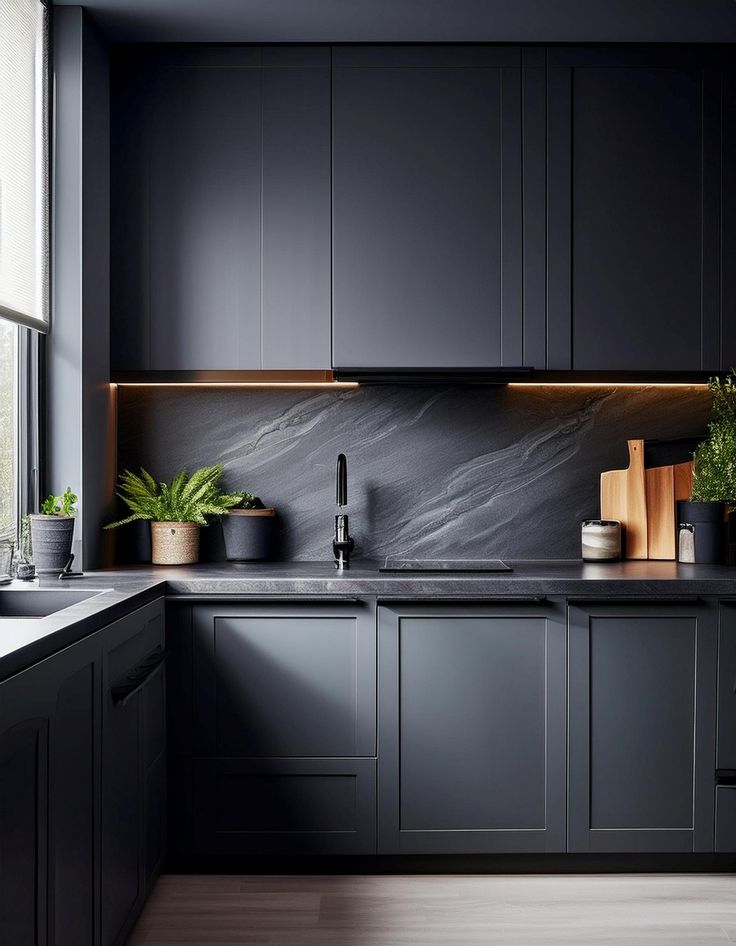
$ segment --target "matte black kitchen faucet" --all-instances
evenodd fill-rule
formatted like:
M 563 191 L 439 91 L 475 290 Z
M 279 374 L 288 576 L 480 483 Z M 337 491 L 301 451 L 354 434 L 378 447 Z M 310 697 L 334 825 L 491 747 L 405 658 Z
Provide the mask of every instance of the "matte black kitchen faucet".
M 350 555 L 354 548 L 354 541 L 349 532 L 349 522 L 347 514 L 337 514 L 335 518 L 335 532 L 333 542 L 333 550 L 336 568 L 341 569 L 346 569 L 350 567 Z M 347 505 L 347 463 L 346 456 L 342 453 L 337 457 L 336 480 L 336 505 L 341 508 Z

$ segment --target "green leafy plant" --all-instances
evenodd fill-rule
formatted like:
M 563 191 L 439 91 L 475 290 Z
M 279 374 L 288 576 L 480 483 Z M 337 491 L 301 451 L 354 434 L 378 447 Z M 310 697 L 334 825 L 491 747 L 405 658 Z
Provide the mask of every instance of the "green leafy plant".
M 145 469 L 140 468 L 140 476 L 126 469 L 120 476 L 118 496 L 124 501 L 132 514 L 121 520 L 105 526 L 107 530 L 138 520 L 146 520 L 172 522 L 192 522 L 202 526 L 207 526 L 207 516 L 223 515 L 240 501 L 243 493 L 227 494 L 221 492 L 219 486 L 223 471 L 220 464 L 198 469 L 190 476 L 185 469 L 181 471 L 168 483 L 156 481 Z
M 260 498 L 253 494 L 248 492 L 244 492 L 240 494 L 240 498 L 233 508 L 246 510 L 255 509 L 261 509 L 265 508 L 263 503 Z
M 736 368 L 722 381 L 718 378 L 711 378 L 709 385 L 713 400 L 713 418 L 708 428 L 708 438 L 699 445 L 694 454 L 694 471 L 692 489 L 692 500 L 703 502 L 723 502 L 732 507 L 736 506 Z
M 76 510 L 74 506 L 78 499 L 77 495 L 72 492 L 70 487 L 68 487 L 62 495 L 57 495 L 51 494 L 42 502 L 40 512 L 44 515 L 51 516 L 55 515 L 62 516 L 76 516 Z

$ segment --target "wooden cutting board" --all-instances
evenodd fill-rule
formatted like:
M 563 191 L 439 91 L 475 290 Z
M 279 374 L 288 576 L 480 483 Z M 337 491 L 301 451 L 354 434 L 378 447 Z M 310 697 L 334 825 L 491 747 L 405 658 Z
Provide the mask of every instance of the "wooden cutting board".
M 674 560 L 677 556 L 677 541 L 676 502 L 690 498 L 692 483 L 693 463 L 691 461 L 678 464 L 646 469 L 645 476 L 647 519 L 648 555 L 649 559 L 666 560 Z
M 601 473 L 600 484 L 601 518 L 618 520 L 622 523 L 625 554 L 628 559 L 646 559 L 648 555 L 648 533 L 643 440 L 628 440 L 629 466 L 626 470 L 608 471 Z

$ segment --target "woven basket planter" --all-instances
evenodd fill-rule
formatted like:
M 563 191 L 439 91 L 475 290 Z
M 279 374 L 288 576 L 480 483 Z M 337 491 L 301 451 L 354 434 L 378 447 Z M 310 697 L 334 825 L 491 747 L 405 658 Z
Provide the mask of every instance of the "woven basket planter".
M 198 524 L 190 522 L 155 522 L 151 521 L 151 530 L 152 563 L 158 565 L 175 565 L 192 564 L 198 562 L 200 529 Z

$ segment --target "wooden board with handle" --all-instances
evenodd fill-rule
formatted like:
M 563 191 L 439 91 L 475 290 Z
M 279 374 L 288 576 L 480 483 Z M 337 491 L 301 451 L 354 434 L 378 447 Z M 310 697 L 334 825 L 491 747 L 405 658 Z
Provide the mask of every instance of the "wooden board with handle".
M 625 554 L 628 559 L 646 559 L 648 555 L 648 534 L 643 440 L 628 440 L 629 466 L 626 470 L 608 471 L 601 473 L 600 482 L 601 518 L 618 520 L 622 523 Z

